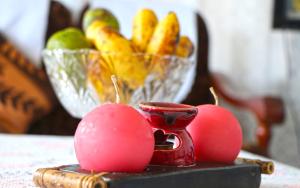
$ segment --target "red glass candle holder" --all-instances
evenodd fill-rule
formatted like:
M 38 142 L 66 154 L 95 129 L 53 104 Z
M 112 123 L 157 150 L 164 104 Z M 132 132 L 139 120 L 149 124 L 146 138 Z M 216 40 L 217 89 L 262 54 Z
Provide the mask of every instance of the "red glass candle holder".
M 155 135 L 155 141 L 156 145 L 154 153 L 151 160 L 151 164 L 156 165 L 186 166 L 195 165 L 194 148 L 192 139 L 185 127 L 194 119 L 197 114 L 197 108 L 193 106 L 182 104 L 171 103 L 157 102 L 141 102 L 139 106 L 144 117 L 148 120 L 152 127 Z M 167 141 L 169 135 L 174 135 L 178 142 L 175 148 L 167 146 L 171 143 Z

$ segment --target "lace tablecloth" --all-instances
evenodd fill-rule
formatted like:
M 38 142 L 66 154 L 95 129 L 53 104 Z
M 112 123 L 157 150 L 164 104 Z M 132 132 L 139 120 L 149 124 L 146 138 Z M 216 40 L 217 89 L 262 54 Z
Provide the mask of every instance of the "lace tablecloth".
M 0 134 L 0 187 L 11 188 L 20 188 L 35 187 L 32 181 L 32 177 L 34 172 L 37 168 L 57 166 L 65 164 L 72 164 L 77 163 L 73 147 L 73 137 L 53 136 L 40 136 L 18 135 L 10 135 Z M 275 173 L 271 175 L 262 175 L 262 180 L 261 187 L 270 188 L 300 188 L 300 169 L 295 168 L 275 161 Z M 256 155 L 242 151 L 240 154 L 241 157 L 266 159 Z

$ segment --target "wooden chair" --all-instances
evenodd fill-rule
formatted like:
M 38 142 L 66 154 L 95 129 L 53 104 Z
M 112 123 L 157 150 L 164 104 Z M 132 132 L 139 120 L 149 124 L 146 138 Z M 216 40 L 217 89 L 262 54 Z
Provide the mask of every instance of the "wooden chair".
M 191 104 L 195 105 L 209 103 L 213 103 L 213 98 L 209 91 L 209 87 L 213 86 L 219 96 L 227 102 L 236 107 L 246 109 L 253 113 L 255 116 L 257 121 L 256 132 L 256 143 L 244 143 L 244 149 L 255 153 L 267 156 L 271 137 L 272 135 L 272 128 L 274 124 L 282 123 L 284 119 L 284 104 L 282 99 L 274 97 L 268 96 L 254 96 L 246 99 L 231 95 L 222 84 L 227 79 L 224 75 L 217 73 L 213 73 L 209 72 L 208 65 L 208 53 L 209 37 L 205 23 L 202 17 L 197 13 L 195 13 L 197 18 L 198 37 L 197 64 L 197 72 L 194 84 L 191 91 L 183 103 Z
M 42 118 L 32 124 L 26 133 L 33 134 L 43 134 L 64 135 L 74 135 L 77 125 L 80 120 L 76 118 L 71 117 L 58 101 L 55 97 L 56 104 L 51 112 Z M 51 0 L 51 3 L 49 12 L 47 32 L 46 34 L 45 43 L 52 34 L 58 31 L 67 27 L 74 26 L 72 22 L 71 15 L 70 11 L 64 6 L 59 2 Z M 48 82 L 49 86 L 51 84 Z
M 0 35 L 0 132 L 11 133 L 53 134 L 60 135 L 73 135 L 79 120 L 71 117 L 63 108 L 59 103 L 50 84 L 44 69 L 36 68 L 25 55 L 20 52 L 1 32 Z M 52 34 L 57 31 L 66 27 L 71 26 L 71 15 L 67 9 L 61 4 L 55 1 L 51 1 L 49 14 L 48 25 L 45 41 Z

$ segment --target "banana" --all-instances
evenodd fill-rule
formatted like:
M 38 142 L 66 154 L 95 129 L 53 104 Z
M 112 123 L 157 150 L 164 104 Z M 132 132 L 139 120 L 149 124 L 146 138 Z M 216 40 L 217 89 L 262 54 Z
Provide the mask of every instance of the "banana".
M 88 60 L 89 64 L 87 70 L 87 75 L 88 79 L 93 86 L 101 102 L 102 101 L 113 101 L 112 95 L 108 93 L 112 93 L 114 92 L 112 83 L 110 77 L 113 73 L 111 68 L 107 62 L 98 53 L 90 53 L 88 57 Z M 96 20 L 86 28 L 85 34 L 87 39 L 94 44 L 95 44 L 95 40 L 97 35 L 101 32 L 101 29 L 105 27 L 110 27 L 107 23 L 102 21 Z
M 95 43 L 95 39 L 99 32 L 100 32 L 101 28 L 106 27 L 110 27 L 108 23 L 106 22 L 101 21 L 97 20 L 95 21 L 91 24 L 87 28 L 85 32 L 85 35 L 88 40 L 93 43 Z
M 177 56 L 185 58 L 190 56 L 193 52 L 194 48 L 193 44 L 189 38 L 190 37 L 185 36 L 181 36 L 178 44 L 176 50 L 176 54 Z
M 166 17 L 161 20 L 157 25 L 152 36 L 146 51 L 147 53 L 155 55 L 174 55 L 176 48 L 179 36 L 180 28 L 179 22 L 175 13 L 173 12 L 169 12 Z
M 139 51 L 144 52 L 146 52 L 145 51 L 152 36 L 158 21 L 158 20 L 155 14 L 152 10 L 148 9 L 142 9 L 138 11 L 138 12 L 135 16 L 133 21 L 132 38 L 132 43 L 136 46 Z
M 102 52 L 102 56 L 106 61 L 112 65 L 112 68 L 118 78 L 127 82 L 130 88 L 134 89 L 138 87 L 143 84 L 146 77 L 148 73 L 147 69 L 143 61 L 136 53 L 130 41 L 125 38 L 120 34 L 114 30 L 108 27 L 102 27 L 97 34 L 94 39 L 96 48 Z
M 109 101 L 113 102 L 115 97 L 111 94 L 115 92 L 114 89 L 112 82 L 110 78 L 112 74 L 113 74 L 111 69 L 107 62 L 97 53 L 90 53 L 88 57 L 88 60 L 89 64 L 87 70 L 87 75 L 88 79 L 92 84 L 101 102 L 102 101 Z
M 165 77 L 166 71 L 168 69 L 167 66 L 169 66 L 170 59 L 164 56 L 167 55 L 174 55 L 175 53 L 176 48 L 179 36 L 180 28 L 179 22 L 175 13 L 173 12 L 169 12 L 166 17 L 159 21 L 159 22 L 156 27 L 149 43 L 147 47 L 146 53 L 151 55 L 152 57 L 151 63 L 152 71 L 157 73 L 161 79 L 162 78 Z

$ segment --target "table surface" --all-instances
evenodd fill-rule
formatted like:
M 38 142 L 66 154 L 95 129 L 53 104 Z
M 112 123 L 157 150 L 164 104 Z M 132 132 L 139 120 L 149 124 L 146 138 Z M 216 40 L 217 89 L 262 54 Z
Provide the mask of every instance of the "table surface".
M 0 187 L 4 187 L 8 188 L 11 187 L 16 188 L 31 187 L 35 187 L 32 181 L 32 177 L 34 172 L 37 168 L 59 166 L 65 164 L 72 164 L 77 163 L 73 147 L 73 137 L 59 136 L 46 136 L 24 135 L 16 135 L 0 134 Z M 275 161 L 275 172 L 271 175 L 262 175 L 261 187 L 270 188 L 280 188 L 284 187 L 291 188 L 300 188 L 300 169 L 295 168 Z M 271 160 L 243 151 L 242 151 L 239 156 L 242 157 L 256 159 Z

